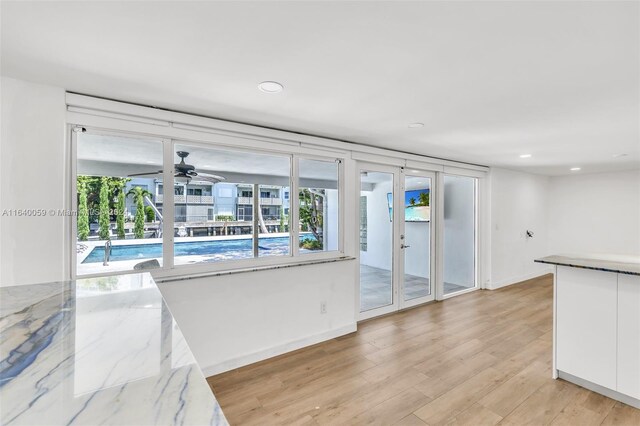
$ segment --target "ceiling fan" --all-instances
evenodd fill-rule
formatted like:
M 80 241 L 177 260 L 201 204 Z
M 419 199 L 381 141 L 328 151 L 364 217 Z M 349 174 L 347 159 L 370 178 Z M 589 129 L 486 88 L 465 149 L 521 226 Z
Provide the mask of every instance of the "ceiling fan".
M 215 175 L 195 172 L 195 166 L 185 163 L 185 159 L 189 154 L 189 152 L 183 151 L 177 151 L 177 155 L 181 158 L 180 162 L 174 165 L 174 170 L 175 172 L 174 177 L 175 181 L 179 183 L 188 184 L 191 180 L 200 181 L 204 181 L 214 183 L 225 181 L 226 177 Z M 129 174 L 128 177 L 151 176 L 162 175 L 163 169 L 156 172 Z

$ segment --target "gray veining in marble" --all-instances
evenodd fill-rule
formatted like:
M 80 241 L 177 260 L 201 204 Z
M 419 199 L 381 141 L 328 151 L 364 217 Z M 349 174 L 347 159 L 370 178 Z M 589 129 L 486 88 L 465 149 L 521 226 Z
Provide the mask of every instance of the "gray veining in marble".
M 596 257 L 575 257 L 559 255 L 554 255 L 534 260 L 535 262 L 542 263 L 580 268 L 625 274 L 634 275 L 640 275 L 640 262 L 625 262 L 608 259 L 599 259 Z
M 226 420 L 180 331 L 151 276 L 145 273 L 43 284 L 0 288 L 0 425 L 86 424 L 141 425 L 227 425 Z

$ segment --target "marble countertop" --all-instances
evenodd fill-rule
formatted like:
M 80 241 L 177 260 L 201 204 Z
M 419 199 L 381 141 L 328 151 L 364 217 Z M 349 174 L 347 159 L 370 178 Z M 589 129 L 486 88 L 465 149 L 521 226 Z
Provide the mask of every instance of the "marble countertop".
M 640 275 L 640 262 L 627 261 L 623 261 L 612 256 L 603 256 L 599 259 L 597 255 L 591 256 L 577 256 L 553 255 L 534 260 L 535 262 L 580 268 L 634 275 Z
M 144 273 L 42 284 L 0 288 L 0 425 L 88 424 L 147 425 L 224 425 L 228 424 L 189 348 L 150 274 Z

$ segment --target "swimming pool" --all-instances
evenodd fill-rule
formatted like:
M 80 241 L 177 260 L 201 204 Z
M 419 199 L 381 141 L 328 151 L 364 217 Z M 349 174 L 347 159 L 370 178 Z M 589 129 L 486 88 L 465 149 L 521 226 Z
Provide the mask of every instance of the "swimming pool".
M 209 257 L 213 260 L 238 259 L 253 257 L 253 238 L 243 238 L 241 239 L 215 240 L 174 243 L 174 256 L 202 256 Z M 162 243 L 153 243 L 151 244 L 113 245 L 111 250 L 110 261 L 142 260 L 162 257 Z M 265 237 L 259 238 L 259 256 L 287 255 L 289 251 L 289 237 Z M 96 246 L 82 262 L 82 264 L 104 262 L 104 246 Z M 310 237 L 306 235 L 300 235 L 300 240 Z

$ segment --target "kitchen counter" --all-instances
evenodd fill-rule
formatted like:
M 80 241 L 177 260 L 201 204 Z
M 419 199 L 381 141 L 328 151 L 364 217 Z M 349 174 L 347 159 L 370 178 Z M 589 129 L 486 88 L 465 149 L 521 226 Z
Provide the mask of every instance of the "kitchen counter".
M 199 425 L 228 425 L 226 420 L 150 273 L 143 273 L 72 281 L 0 288 L 0 425 L 38 424 Z
M 593 257 L 579 256 L 554 255 L 534 260 L 535 262 L 556 265 L 596 270 L 610 272 L 633 275 L 640 275 L 640 262 L 624 261 L 621 258 L 601 256 L 594 255 Z
M 553 377 L 563 379 L 640 409 L 640 265 L 633 256 L 611 256 L 594 254 L 590 256 L 549 256 L 535 261 L 555 265 L 554 282 L 553 365 Z

